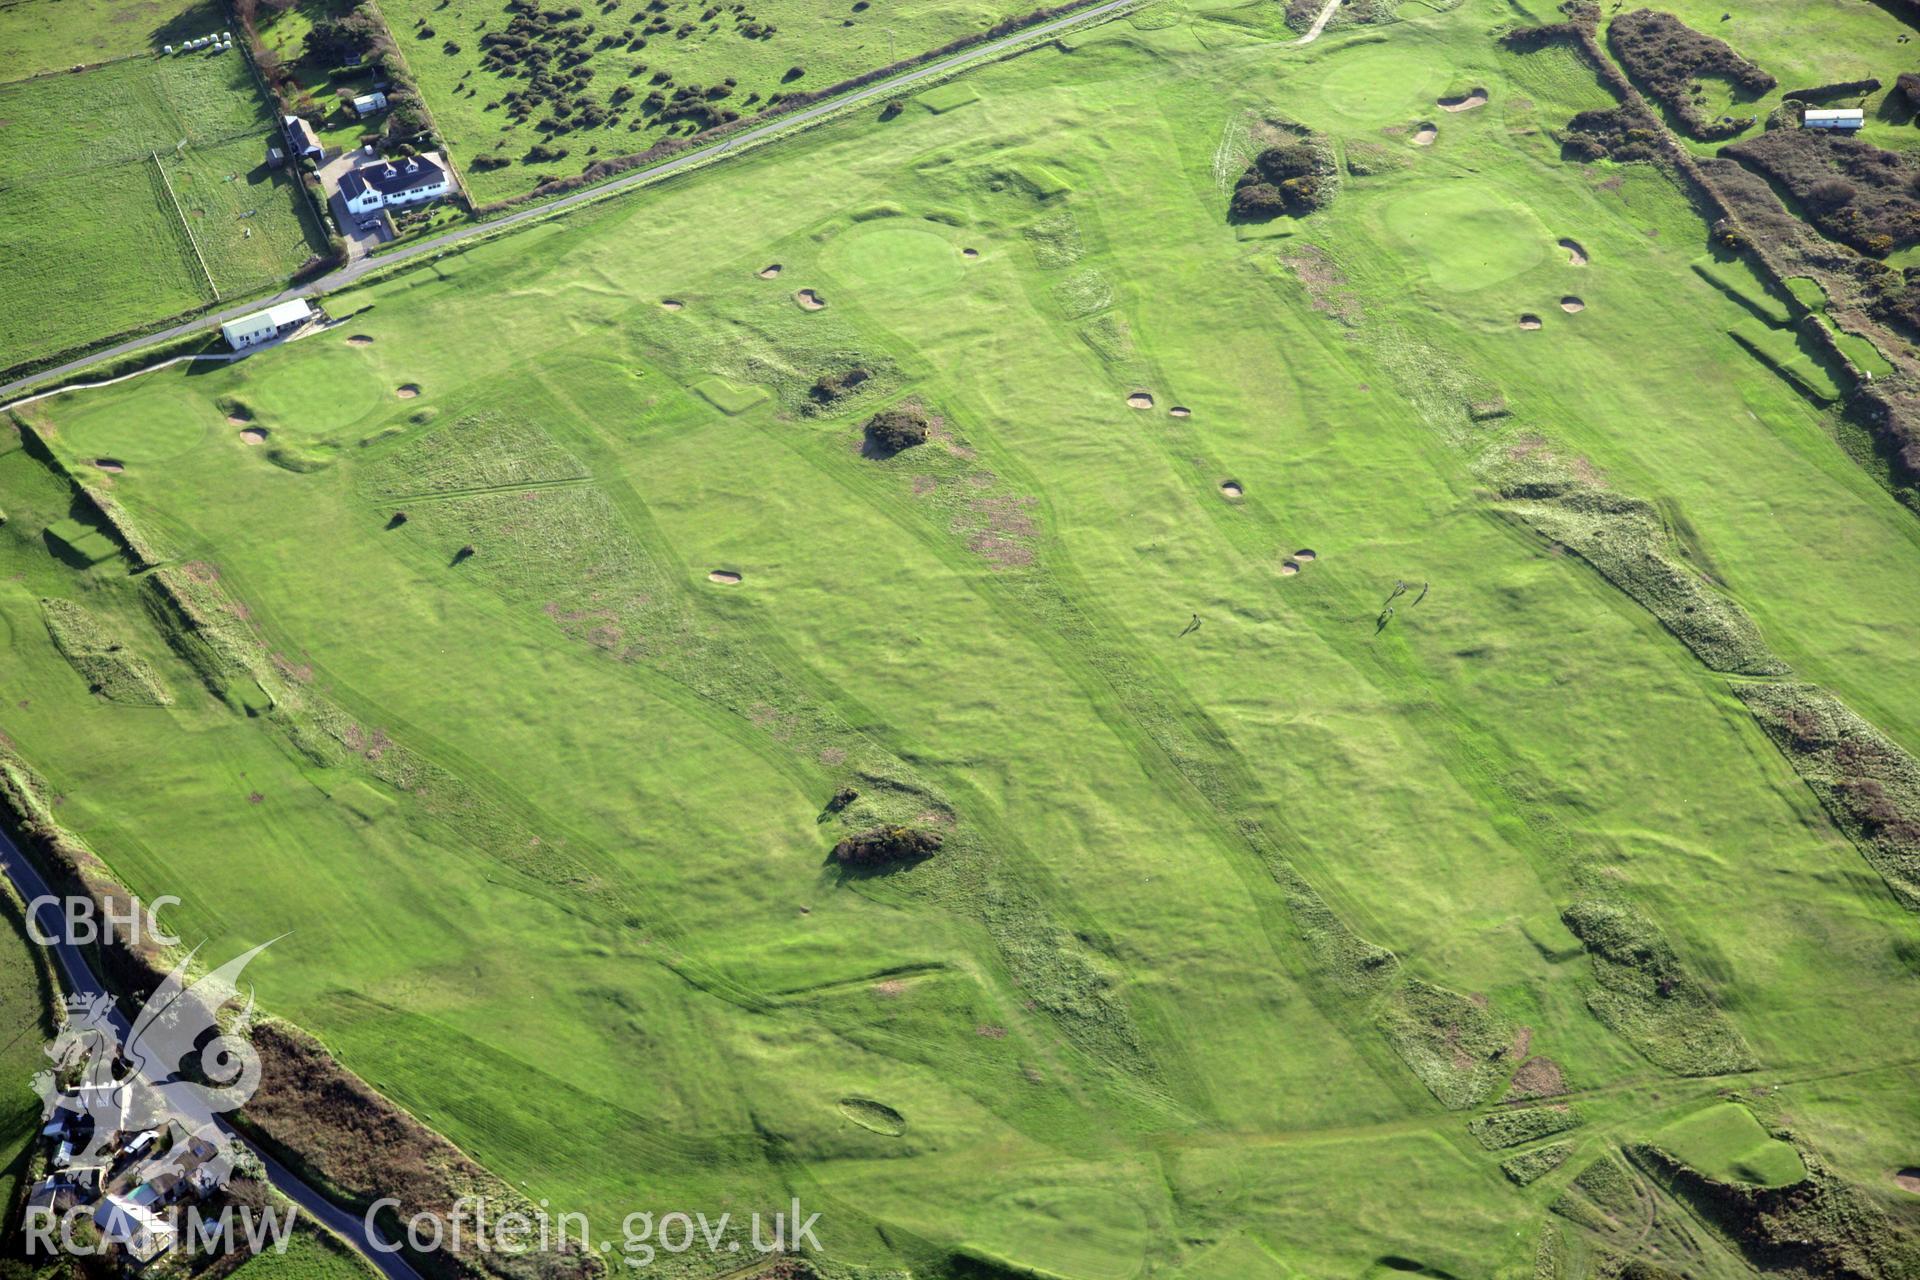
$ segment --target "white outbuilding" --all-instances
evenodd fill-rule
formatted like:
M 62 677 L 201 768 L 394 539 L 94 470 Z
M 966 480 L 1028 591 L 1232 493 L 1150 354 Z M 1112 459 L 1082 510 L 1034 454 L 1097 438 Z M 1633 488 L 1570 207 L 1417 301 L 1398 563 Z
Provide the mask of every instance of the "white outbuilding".
M 1855 132 L 1864 127 L 1864 110 L 1859 108 L 1846 109 L 1809 109 L 1804 112 L 1803 123 L 1806 128 L 1830 131 Z
M 304 299 L 294 299 L 222 324 L 221 332 L 231 349 L 239 351 L 267 342 L 296 330 L 311 319 L 313 312 Z

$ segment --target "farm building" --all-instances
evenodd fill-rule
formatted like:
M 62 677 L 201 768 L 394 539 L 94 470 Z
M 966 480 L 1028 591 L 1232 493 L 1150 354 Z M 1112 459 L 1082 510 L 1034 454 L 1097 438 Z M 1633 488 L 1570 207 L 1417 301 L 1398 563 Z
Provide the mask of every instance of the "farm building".
M 386 109 L 388 105 L 386 94 L 379 92 L 372 92 L 353 99 L 353 107 L 356 113 L 363 117 L 377 112 Z
M 174 1229 L 144 1206 L 116 1196 L 109 1196 L 96 1212 L 94 1220 L 104 1241 L 120 1246 L 136 1265 L 144 1265 L 171 1247 L 174 1240 Z
M 297 329 L 311 318 L 312 310 L 304 300 L 295 299 L 225 323 L 221 327 L 222 335 L 233 350 L 240 351 L 284 335 Z
M 294 115 L 286 115 L 283 122 L 292 153 L 298 159 L 312 158 L 319 159 L 324 158 L 324 149 L 311 125 L 303 119 Z
M 1803 123 L 1806 128 L 1834 131 L 1853 132 L 1860 130 L 1864 124 L 1864 111 L 1858 108 L 1848 109 L 1809 109 L 1804 112 Z
M 433 199 L 445 194 L 453 188 L 450 175 L 433 156 L 418 156 L 396 161 L 388 160 L 349 171 L 341 181 L 340 192 L 349 210 L 356 214 L 372 213 L 384 208 L 405 206 Z

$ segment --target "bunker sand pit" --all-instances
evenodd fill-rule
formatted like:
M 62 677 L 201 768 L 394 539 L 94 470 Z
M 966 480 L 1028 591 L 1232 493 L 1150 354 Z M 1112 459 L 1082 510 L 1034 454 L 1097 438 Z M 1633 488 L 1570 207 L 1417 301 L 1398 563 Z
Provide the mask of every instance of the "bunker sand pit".
M 374 340 L 371 336 L 363 334 L 355 334 L 348 336 L 347 341 L 348 345 L 358 347 L 363 347 L 371 345 Z
M 416 384 L 403 384 L 396 389 L 396 395 L 403 400 L 408 400 L 419 397 L 420 387 Z
M 240 431 L 239 436 L 242 442 L 249 445 L 258 445 L 265 442 L 269 434 L 266 429 L 257 427 L 250 427 Z
M 1169 409 L 1169 413 L 1172 417 L 1185 419 L 1191 416 L 1191 409 L 1185 406 L 1174 406 Z
M 1570 265 L 1577 266 L 1587 265 L 1589 258 L 1583 247 L 1575 240 L 1568 238 L 1560 238 L 1557 243 L 1560 247 L 1567 251 Z
M 1584 310 L 1587 306 L 1582 299 L 1574 296 L 1568 296 L 1561 299 L 1560 304 L 1562 310 L 1569 313 L 1576 313 Z
M 824 308 L 826 304 L 825 300 L 814 290 L 809 288 L 797 291 L 794 296 L 797 303 L 804 309 L 811 311 L 816 311 Z
M 1920 1194 L 1920 1167 L 1908 1167 L 1902 1169 L 1893 1175 L 1894 1182 L 1903 1189 L 1911 1193 Z
M 757 273 L 758 277 L 763 280 L 771 280 L 777 278 L 781 273 L 784 267 L 779 262 L 768 265 Z
M 1476 87 L 1464 95 L 1442 98 L 1438 100 L 1438 105 L 1444 110 L 1451 112 L 1460 112 L 1475 109 L 1486 104 L 1489 99 L 1488 91 L 1483 87 Z
M 1300 571 L 1300 565 L 1292 559 L 1288 559 L 1281 563 L 1279 570 L 1282 576 L 1292 576 L 1297 575 Z
M 125 464 L 116 459 L 103 457 L 94 460 L 94 466 L 102 471 L 112 473 L 122 473 L 125 469 Z
M 1293 560 L 1304 563 L 1313 561 L 1317 559 L 1317 552 L 1310 548 L 1302 548 L 1293 553 Z
M 1244 494 L 1244 487 L 1236 481 L 1229 480 L 1221 483 L 1219 487 L 1222 494 L 1229 499 L 1240 499 Z
M 710 581 L 721 584 L 730 585 L 737 584 L 742 581 L 742 574 L 735 571 L 717 569 L 709 572 L 708 577 Z
M 1147 391 L 1137 391 L 1127 396 L 1126 403 L 1129 408 L 1140 410 L 1147 410 L 1152 408 L 1154 404 L 1153 396 Z
M 1418 127 L 1411 140 L 1415 146 L 1431 146 L 1436 139 L 1438 131 L 1436 126 L 1430 122 L 1422 122 Z
M 659 303 L 663 309 L 670 312 L 677 312 L 683 310 L 685 305 L 682 301 L 675 299 L 664 299 Z
M 1530 313 L 1519 316 L 1519 327 L 1524 330 L 1538 330 L 1542 328 L 1542 320 L 1536 315 Z
M 980 255 L 978 250 L 972 247 L 968 247 L 961 250 L 962 257 L 969 260 L 977 259 Z

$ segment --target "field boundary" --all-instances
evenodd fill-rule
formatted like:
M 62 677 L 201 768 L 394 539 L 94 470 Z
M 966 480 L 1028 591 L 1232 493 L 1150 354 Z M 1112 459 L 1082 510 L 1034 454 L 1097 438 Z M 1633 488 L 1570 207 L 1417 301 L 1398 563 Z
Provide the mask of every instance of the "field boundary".
M 221 296 L 183 210 L 179 203 L 163 164 L 157 160 L 157 152 L 150 149 L 150 160 L 160 175 L 174 210 L 181 223 L 213 298 L 214 303 L 221 301 Z

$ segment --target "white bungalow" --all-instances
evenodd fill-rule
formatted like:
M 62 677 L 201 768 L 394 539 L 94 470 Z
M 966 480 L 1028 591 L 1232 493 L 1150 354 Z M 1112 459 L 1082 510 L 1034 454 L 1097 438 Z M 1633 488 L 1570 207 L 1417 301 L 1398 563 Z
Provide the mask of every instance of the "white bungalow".
M 452 189 L 452 177 L 433 156 L 414 156 L 397 161 L 389 160 L 351 170 L 341 179 L 340 192 L 348 210 L 357 215 L 424 202 L 446 194 Z

